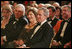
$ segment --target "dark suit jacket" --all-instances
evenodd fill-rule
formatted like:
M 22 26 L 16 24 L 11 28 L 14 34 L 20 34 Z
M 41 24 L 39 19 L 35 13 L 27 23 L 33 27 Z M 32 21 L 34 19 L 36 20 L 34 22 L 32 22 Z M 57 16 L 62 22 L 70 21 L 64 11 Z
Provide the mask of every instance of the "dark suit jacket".
M 25 44 L 28 46 L 32 48 L 49 48 L 49 46 L 51 42 L 52 38 L 54 34 L 53 31 L 53 29 L 46 21 L 39 29 L 36 33 L 32 38 L 33 39 L 31 39 Z
M 12 17 L 10 20 L 10 21 L 7 25 L 5 29 L 6 30 L 6 34 L 8 42 L 12 41 L 17 39 L 20 33 L 23 28 L 27 23 L 23 18 L 24 17 L 22 17 L 18 19 L 20 20 L 16 21 L 15 17 Z M 14 24 L 12 23 L 17 22 Z
M 2 29 L 1 27 L 1 36 L 5 36 L 6 32 L 5 34 L 5 29 Z
M 67 43 L 67 42 L 71 41 L 71 27 L 70 29 L 71 25 L 71 22 L 68 22 L 68 24 L 65 30 L 64 35 L 65 36 L 61 37 L 60 36 L 64 23 L 66 22 L 64 21 L 60 23 L 62 24 L 61 25 L 59 30 L 54 39 L 55 40 L 58 42 L 59 40 L 62 44 L 63 45 Z
M 52 21 L 51 24 L 53 28 L 56 24 L 58 20 L 59 22 L 59 19 L 55 18 L 53 19 L 55 20 L 49 20 L 49 18 L 47 19 L 48 23 L 50 21 Z

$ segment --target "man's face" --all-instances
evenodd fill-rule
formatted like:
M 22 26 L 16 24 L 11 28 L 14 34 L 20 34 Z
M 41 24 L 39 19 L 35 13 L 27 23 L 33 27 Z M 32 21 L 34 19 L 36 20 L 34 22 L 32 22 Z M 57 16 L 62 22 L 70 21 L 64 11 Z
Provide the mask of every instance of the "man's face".
M 38 22 L 41 22 L 45 19 L 44 12 L 43 10 L 38 10 L 38 14 L 37 17 L 36 17 Z
M 16 7 L 14 13 L 16 18 L 19 18 L 24 15 L 23 14 L 22 8 L 17 7 L 17 9 Z
M 52 9 L 49 9 L 49 16 L 52 16 Z
M 47 9 L 49 10 L 49 17 L 53 17 L 55 15 L 55 11 L 54 13 L 51 8 Z
M 64 7 L 62 10 L 62 18 L 65 19 L 69 19 L 71 17 L 69 16 L 71 12 L 69 10 L 68 12 L 68 7 Z

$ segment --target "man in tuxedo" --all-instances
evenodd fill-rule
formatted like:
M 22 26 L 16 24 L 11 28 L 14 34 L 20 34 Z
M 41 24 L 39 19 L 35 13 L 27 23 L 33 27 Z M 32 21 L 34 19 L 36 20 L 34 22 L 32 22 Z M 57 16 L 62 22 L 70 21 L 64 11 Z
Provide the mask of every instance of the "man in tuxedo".
M 58 20 L 59 21 L 58 17 L 57 19 L 55 15 L 56 13 L 56 8 L 54 6 L 50 6 L 46 8 L 49 10 L 49 17 L 47 19 L 48 23 L 52 25 L 53 28 L 56 24 Z
M 43 7 L 38 9 L 38 14 L 36 18 L 38 19 L 36 20 L 40 23 L 38 25 L 33 32 L 33 33 L 30 38 L 29 41 L 28 41 L 25 43 L 27 47 L 24 47 L 27 48 L 49 48 L 50 44 L 54 34 L 53 32 L 53 28 L 48 24 L 46 18 L 47 20 L 47 17 L 49 14 L 48 10 L 46 10 L 48 9 Z M 24 48 L 22 45 L 21 47 L 18 48 Z
M 55 27 L 57 30 L 58 28 L 58 32 L 55 37 L 53 41 L 52 47 L 53 46 L 60 47 L 61 48 L 62 47 L 67 43 L 71 41 L 71 27 L 70 29 L 71 25 L 71 7 L 67 5 L 63 5 L 65 6 L 62 6 L 62 16 L 63 20 L 58 22 Z
M 20 33 L 23 28 L 27 23 L 27 22 L 24 18 L 25 13 L 25 9 L 24 5 L 20 4 L 17 4 L 15 8 L 14 13 L 15 16 L 12 16 L 9 23 L 6 27 L 6 30 L 7 42 L 10 42 L 17 39 Z

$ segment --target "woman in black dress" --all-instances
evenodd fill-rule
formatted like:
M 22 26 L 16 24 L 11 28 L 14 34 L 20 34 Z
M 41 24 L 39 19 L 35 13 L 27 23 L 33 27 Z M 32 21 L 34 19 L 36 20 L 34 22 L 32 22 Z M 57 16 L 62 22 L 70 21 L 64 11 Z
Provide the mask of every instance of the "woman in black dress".
M 30 8 L 27 12 L 27 18 L 28 18 L 30 23 L 25 26 L 22 31 L 17 41 L 14 41 L 19 45 L 21 45 L 27 42 L 30 38 L 32 34 L 32 31 L 34 31 L 34 29 L 37 25 L 37 20 L 36 19 L 37 13 L 37 9 L 35 8 Z
M 12 14 L 12 10 L 10 5 L 4 5 L 2 8 L 2 17 L 3 19 L 1 21 L 1 47 L 4 43 L 5 40 L 6 42 L 6 31 L 5 33 L 6 26 L 9 22 Z

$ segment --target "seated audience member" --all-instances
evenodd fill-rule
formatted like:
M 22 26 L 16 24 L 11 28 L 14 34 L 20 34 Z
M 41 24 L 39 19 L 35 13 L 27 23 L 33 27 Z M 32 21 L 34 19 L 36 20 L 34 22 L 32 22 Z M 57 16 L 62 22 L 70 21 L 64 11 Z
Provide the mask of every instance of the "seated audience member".
M 58 32 L 54 38 L 53 45 L 53 46 L 61 48 L 62 47 L 63 48 L 65 44 L 69 42 L 70 40 L 71 42 L 71 27 L 70 29 L 71 25 L 71 7 L 67 5 L 63 5 L 65 6 L 62 6 L 62 16 L 63 20 L 57 22 L 56 26 L 54 27 L 56 31 L 57 29 L 57 33 Z
M 31 32 L 33 33 L 29 39 L 25 44 L 26 44 L 26 47 L 21 46 L 18 48 L 49 48 L 50 44 L 54 34 L 53 32 L 53 28 L 48 24 L 46 19 L 47 19 L 48 14 L 49 16 L 48 12 L 49 13 L 47 9 L 48 8 L 41 7 L 43 8 L 39 8 L 38 11 L 38 15 L 36 16 L 37 20 L 40 24 L 34 29 L 35 30 Z
M 29 19 L 29 24 L 26 25 L 23 29 L 20 35 L 19 36 L 18 40 L 15 43 L 18 45 L 21 45 L 27 42 L 32 34 L 32 32 L 37 25 L 36 15 L 37 16 L 37 9 L 36 8 L 31 8 L 27 11 L 27 17 Z M 23 41 L 21 42 L 21 41 Z M 17 44 L 18 43 L 18 44 Z
M 55 15 L 56 13 L 56 8 L 54 6 L 50 6 L 46 8 L 49 10 L 49 17 L 47 19 L 48 23 L 51 24 L 51 25 L 54 29 L 55 24 L 56 26 L 57 21 L 59 21 L 58 17 L 57 19 Z M 54 34 L 56 34 L 55 32 Z
M 62 18 L 61 15 L 61 8 L 60 7 L 56 7 L 56 14 L 55 14 L 57 19 L 61 19 Z
M 5 30 L 7 42 L 6 41 L 7 45 L 9 42 L 13 42 L 12 41 L 17 39 L 20 33 L 23 28 L 23 25 L 24 27 L 27 23 L 25 19 L 24 18 L 25 12 L 25 8 L 23 4 L 17 4 L 15 8 L 14 15 L 16 16 L 12 16 L 12 18 L 10 20 L 9 24 L 7 25 Z
M 1 22 L 1 45 L 5 44 L 4 43 L 5 40 L 6 42 L 6 32 L 5 31 L 6 27 L 8 24 L 10 20 L 12 13 L 13 13 L 10 5 L 4 5 L 2 8 L 2 18 L 3 18 Z

